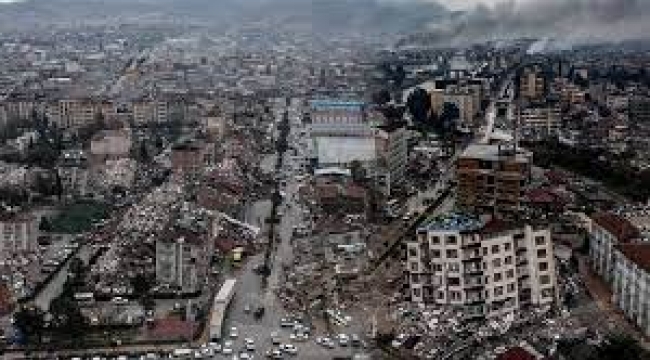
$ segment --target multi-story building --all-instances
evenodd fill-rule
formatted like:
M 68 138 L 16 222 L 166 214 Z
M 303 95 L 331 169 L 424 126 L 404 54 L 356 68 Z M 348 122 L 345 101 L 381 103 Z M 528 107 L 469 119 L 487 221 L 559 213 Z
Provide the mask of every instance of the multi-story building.
M 629 99 L 629 118 L 632 124 L 650 124 L 650 96 L 637 94 L 633 96 Z
M 545 96 L 547 87 L 547 79 L 540 65 L 532 65 L 524 68 L 519 75 L 519 96 L 524 99 L 531 100 L 540 100 Z
M 377 127 L 376 144 L 378 168 L 383 170 L 387 176 L 380 185 L 386 189 L 385 193 L 390 194 L 390 189 L 391 185 L 398 185 L 404 181 L 405 170 L 408 159 L 407 131 L 404 123 L 393 123 Z
M 557 135 L 561 125 L 561 109 L 557 103 L 546 102 L 544 103 L 532 103 L 518 111 L 520 131 L 522 138 L 529 140 L 540 140 Z
M 73 99 L 62 99 L 49 102 L 46 106 L 45 112 L 49 120 L 53 123 L 62 128 L 76 128 L 90 124 L 96 121 L 97 117 L 100 112 L 95 102 L 87 98 L 75 98 Z
M 452 103 L 459 109 L 459 125 L 470 127 L 475 126 L 474 122 L 481 108 L 482 92 L 482 85 L 480 81 L 439 80 L 435 82 L 435 88 L 430 90 L 431 104 L 432 113 L 437 116 L 441 116 L 445 103 Z
M 93 160 L 98 160 L 102 161 L 110 159 L 118 159 L 128 157 L 132 146 L 131 135 L 129 130 L 120 129 L 122 130 L 104 130 L 94 136 L 91 140 L 90 153 Z
M 547 226 L 521 225 L 492 219 L 483 221 L 476 217 L 461 213 L 454 213 L 431 218 L 418 227 L 415 239 L 407 242 L 407 264 L 406 268 L 409 296 L 412 301 L 454 306 L 464 309 L 466 318 L 492 318 L 505 316 L 525 307 L 549 305 L 557 299 L 555 263 L 550 231 Z
M 0 258 L 4 259 L 11 258 L 14 254 L 33 251 L 37 249 L 37 244 L 38 230 L 35 217 L 28 213 L 6 212 L 0 212 Z
M 614 271 L 614 248 L 619 245 L 627 243 L 636 238 L 640 232 L 625 218 L 615 214 L 606 212 L 601 212 L 592 216 L 592 226 L 589 238 L 590 243 L 589 250 L 590 261 L 593 269 L 599 275 L 608 283 L 612 282 Z
M 612 300 L 623 312 L 646 336 L 650 336 L 650 244 L 646 243 L 629 243 L 616 246 L 614 252 L 614 257 L 615 265 L 613 271 L 613 293 Z
M 515 212 L 522 207 L 524 191 L 530 181 L 530 175 L 532 159 L 532 154 L 528 151 L 508 145 L 494 145 L 474 144 L 469 146 L 456 162 L 456 168 L 458 181 L 457 202 L 460 209 L 480 213 L 485 212 L 503 214 Z
M 73 196 L 75 195 L 84 196 L 88 193 L 89 175 L 90 171 L 89 171 L 87 158 L 82 150 L 67 150 L 62 152 L 57 169 L 63 189 L 64 194 Z
M 201 233 L 196 233 L 189 230 L 175 228 L 169 230 L 160 238 L 156 242 L 156 279 L 158 284 L 165 285 L 173 289 L 178 289 L 184 292 L 195 292 L 199 290 L 204 280 L 211 251 L 209 244 L 208 237 Z

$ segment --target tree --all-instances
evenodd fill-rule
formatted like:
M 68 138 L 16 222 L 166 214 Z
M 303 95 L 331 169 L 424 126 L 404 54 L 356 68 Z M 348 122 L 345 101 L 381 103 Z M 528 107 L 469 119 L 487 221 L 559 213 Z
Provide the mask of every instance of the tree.
M 78 305 L 71 296 L 63 294 L 62 295 L 52 300 L 50 304 L 51 324 L 53 328 L 60 330 L 65 330 L 66 334 L 72 337 L 77 337 L 83 334 L 87 326 L 87 322 Z
M 353 160 L 350 164 L 350 168 L 353 181 L 358 184 L 360 184 L 364 182 L 366 178 L 366 173 L 365 169 L 362 164 L 359 160 Z
M 407 108 L 413 119 L 414 123 L 424 124 L 428 120 L 431 108 L 431 100 L 429 95 L 427 91 L 423 89 L 418 87 L 410 94 L 407 100 Z
M 45 326 L 45 313 L 40 308 L 31 306 L 27 307 L 23 305 L 14 315 L 14 324 L 24 337 L 25 343 L 29 343 L 34 340 L 40 342 Z
M 625 334 L 612 334 L 614 335 L 609 335 L 599 347 L 598 352 L 598 360 L 617 360 L 621 359 L 632 360 L 646 360 L 650 359 L 650 352 L 646 351 L 643 347 L 641 347 L 637 340 Z
M 45 232 L 49 232 L 52 230 L 52 226 L 50 221 L 48 217 L 44 216 L 43 216 L 40 221 L 39 224 L 39 230 Z
M 376 92 L 372 94 L 372 99 L 373 103 L 380 105 L 384 105 L 390 102 L 391 100 L 391 96 L 390 92 L 386 89 L 382 89 L 382 90 Z

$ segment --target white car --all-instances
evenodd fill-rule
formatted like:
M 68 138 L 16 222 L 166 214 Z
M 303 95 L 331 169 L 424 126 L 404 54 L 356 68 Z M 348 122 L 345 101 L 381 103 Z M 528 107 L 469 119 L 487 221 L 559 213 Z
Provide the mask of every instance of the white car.
M 255 345 L 254 340 L 250 338 L 246 338 L 245 341 L 245 346 L 248 351 L 255 351 Z
M 297 355 L 298 351 L 297 347 L 295 345 L 291 344 L 282 344 L 281 347 L 282 351 L 288 354 L 293 355 Z
M 233 352 L 233 342 L 231 341 L 225 341 L 223 344 L 222 350 L 221 350 L 223 354 L 228 355 L 232 354 Z
M 400 334 L 392 341 L 391 345 L 393 348 L 397 348 L 401 347 L 408 337 L 406 334 Z
M 348 346 L 350 339 L 348 335 L 346 334 L 339 334 L 337 337 L 338 341 L 341 346 Z
M 235 327 L 231 327 L 230 330 L 230 337 L 233 338 L 237 338 L 238 336 L 238 329 Z

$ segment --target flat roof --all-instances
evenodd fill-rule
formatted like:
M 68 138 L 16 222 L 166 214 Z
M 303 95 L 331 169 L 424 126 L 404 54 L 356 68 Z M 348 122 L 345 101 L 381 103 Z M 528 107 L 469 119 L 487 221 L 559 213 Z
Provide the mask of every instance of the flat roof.
M 463 153 L 460 158 L 465 158 L 485 160 L 494 161 L 509 158 L 514 159 L 518 162 L 529 162 L 532 155 L 531 151 L 518 147 L 515 158 L 515 154 L 511 153 L 512 149 L 510 146 L 506 146 L 495 144 L 470 144 Z
M 441 215 L 431 216 L 424 221 L 417 229 L 418 232 L 425 231 L 452 231 L 463 232 L 480 230 L 483 226 L 481 220 L 474 216 L 458 212 L 452 212 L 452 213 Z
M 320 110 L 326 110 L 337 109 L 357 111 L 361 111 L 365 104 L 364 102 L 358 101 L 343 100 L 323 99 L 319 99 L 315 100 L 310 100 L 310 105 L 313 109 Z

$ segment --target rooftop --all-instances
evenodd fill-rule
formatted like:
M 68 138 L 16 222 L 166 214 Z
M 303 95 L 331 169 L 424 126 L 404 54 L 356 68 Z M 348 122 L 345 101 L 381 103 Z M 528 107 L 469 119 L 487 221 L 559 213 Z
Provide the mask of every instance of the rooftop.
M 470 144 L 460 157 L 490 161 L 495 161 L 508 158 L 523 163 L 529 162 L 532 155 L 529 151 L 522 148 L 517 149 L 516 155 L 510 151 L 512 148 L 494 144 Z
M 357 101 L 333 100 L 319 99 L 321 100 L 310 100 L 310 107 L 315 110 L 342 110 L 357 111 L 361 111 L 365 105 L 363 102 Z
M 607 212 L 601 212 L 592 216 L 592 220 L 601 227 L 606 230 L 618 239 L 618 241 L 628 241 L 638 236 L 640 231 L 628 220 L 618 215 Z
M 459 232 L 476 231 L 483 227 L 483 223 L 477 218 L 473 216 L 461 213 L 454 212 L 454 213 L 436 216 L 432 216 L 426 219 L 418 228 L 418 232 L 423 231 L 457 231 Z
M 623 255 L 628 259 L 639 266 L 639 267 L 647 272 L 650 272 L 650 243 L 631 243 L 629 244 L 623 244 L 618 246 L 618 248 Z

